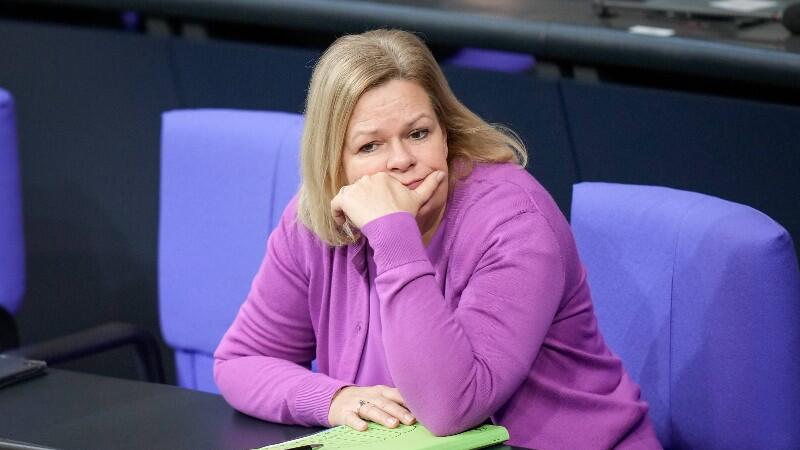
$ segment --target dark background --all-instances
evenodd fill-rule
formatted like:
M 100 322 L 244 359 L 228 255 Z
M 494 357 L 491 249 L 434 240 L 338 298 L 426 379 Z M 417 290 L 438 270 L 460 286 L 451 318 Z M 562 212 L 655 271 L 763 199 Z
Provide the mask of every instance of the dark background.
M 27 291 L 18 319 L 23 343 L 33 343 L 114 319 L 137 323 L 158 334 L 157 263 L 160 114 L 170 109 L 218 107 L 302 112 L 306 87 L 315 58 L 335 37 L 336 33 L 222 24 L 198 34 L 182 31 L 180 22 L 167 20 L 150 27 L 140 20 L 126 26 L 118 14 L 61 11 L 50 12 L 0 9 L 0 85 L 15 95 L 23 186 L 26 249 Z M 524 74 L 510 74 L 456 67 L 445 63 L 455 48 L 433 45 L 457 96 L 488 121 L 504 123 L 517 131 L 530 148 L 530 171 L 549 189 L 566 215 L 569 211 L 571 184 L 584 180 L 663 185 L 715 195 L 760 209 L 788 229 L 796 241 L 800 230 L 800 176 L 800 101 L 790 89 L 684 76 L 638 69 L 589 70 L 593 75 L 583 78 L 584 68 L 541 58 L 536 69 Z M 130 349 L 68 364 L 69 368 L 122 377 L 136 377 Z M 165 354 L 170 380 L 174 381 L 170 354 Z

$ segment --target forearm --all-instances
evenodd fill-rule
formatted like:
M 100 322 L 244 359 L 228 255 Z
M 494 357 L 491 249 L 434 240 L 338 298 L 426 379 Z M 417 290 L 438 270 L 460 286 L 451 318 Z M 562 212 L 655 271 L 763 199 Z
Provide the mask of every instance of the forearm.
M 475 252 L 478 258 L 459 297 L 446 299 L 435 278 L 434 271 L 418 235 L 414 234 L 413 218 L 399 216 L 368 224 L 365 231 L 373 247 L 377 269 L 376 285 L 381 299 L 382 331 L 387 360 L 394 382 L 422 422 L 437 434 L 454 433 L 479 424 L 506 402 L 525 379 L 543 341 L 560 301 L 564 278 L 557 243 L 541 215 L 524 214 L 497 226 Z M 525 231 L 537 230 L 533 237 Z
M 276 301 L 266 301 L 258 294 L 259 288 L 254 291 L 242 307 L 233 324 L 223 337 L 215 353 L 214 376 L 221 393 L 233 407 L 247 414 L 263 419 L 283 423 L 311 426 L 318 425 L 327 426 L 327 415 L 332 395 L 344 384 L 325 375 L 311 372 L 310 363 L 314 354 L 313 337 L 304 326 L 287 326 L 298 307 Z
M 448 309 L 432 275 L 423 275 L 406 285 L 392 300 L 382 305 L 382 318 L 383 338 L 387 361 L 394 382 L 420 421 L 435 434 L 444 435 L 456 433 L 480 424 L 498 408 L 505 397 L 503 380 L 497 379 L 503 373 L 494 373 L 475 351 L 462 326 Z M 413 292 L 414 301 L 408 301 L 403 297 Z
M 233 323 L 222 339 L 215 353 L 214 376 L 219 389 L 229 403 L 242 412 L 263 419 L 277 422 L 305 425 L 328 425 L 328 411 L 331 399 L 337 390 L 347 384 L 323 374 L 310 372 L 309 367 L 315 353 L 316 342 L 307 303 L 308 293 L 308 282 L 306 274 L 293 255 L 293 251 L 302 246 L 302 241 L 298 239 L 293 228 L 294 210 L 289 206 L 279 225 L 270 237 L 267 254 L 254 280 L 249 294 Z
M 245 356 L 226 359 L 217 357 L 214 367 L 215 381 L 225 399 L 236 409 L 246 414 L 266 420 L 275 422 L 308 426 L 328 426 L 328 413 L 332 397 L 339 389 L 348 383 L 331 378 L 324 374 L 312 372 L 308 369 L 292 362 L 278 358 L 262 356 Z

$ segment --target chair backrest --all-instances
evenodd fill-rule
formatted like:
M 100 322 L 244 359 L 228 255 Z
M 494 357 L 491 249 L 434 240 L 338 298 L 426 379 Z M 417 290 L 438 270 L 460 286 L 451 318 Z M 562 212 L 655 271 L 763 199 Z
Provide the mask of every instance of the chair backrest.
M 12 96 L 6 90 L 0 89 L 0 308 L 11 314 L 17 312 L 22 301 L 24 291 L 25 275 L 21 184 L 18 160 L 17 139 L 14 103 Z
M 792 241 L 786 230 L 765 215 L 749 207 L 705 195 L 661 187 L 582 182 L 574 186 L 571 219 L 581 258 L 586 266 L 600 327 L 612 350 L 619 354 L 632 377 L 641 385 L 662 444 L 668 448 L 734 449 L 738 448 L 800 449 L 800 326 L 800 276 Z
M 232 322 L 247 293 L 264 254 L 268 235 L 277 223 L 284 208 L 299 187 L 298 151 L 303 121 L 301 116 L 288 113 L 227 110 L 181 110 L 164 113 L 162 123 L 159 252 L 159 297 L 161 328 L 165 340 L 175 351 L 178 382 L 181 386 L 212 392 L 217 391 L 212 374 L 213 352 L 222 336 Z
M 489 70 L 498 72 L 513 73 L 524 73 L 533 70 L 536 63 L 534 55 L 498 50 L 466 47 L 460 49 L 451 56 L 443 61 L 443 64 L 475 69 Z

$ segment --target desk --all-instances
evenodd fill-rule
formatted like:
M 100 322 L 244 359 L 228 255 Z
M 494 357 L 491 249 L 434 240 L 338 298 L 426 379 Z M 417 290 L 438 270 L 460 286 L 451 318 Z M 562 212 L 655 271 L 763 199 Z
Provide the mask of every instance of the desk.
M 171 386 L 146 383 L 53 369 L 48 369 L 47 375 L 5 388 L 0 390 L 0 437 L 51 446 L 61 449 L 102 450 L 147 449 L 193 450 L 210 449 L 250 449 L 306 435 L 319 430 L 264 422 L 236 412 L 220 396 Z M 525 450 L 519 447 L 492 446 L 493 450 Z

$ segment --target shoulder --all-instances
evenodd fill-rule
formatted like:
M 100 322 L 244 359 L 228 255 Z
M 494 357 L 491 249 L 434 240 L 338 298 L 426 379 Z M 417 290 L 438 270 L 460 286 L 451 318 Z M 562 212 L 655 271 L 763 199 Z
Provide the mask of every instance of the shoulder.
M 299 198 L 296 194 L 289 202 L 285 208 L 276 226 L 272 231 L 270 235 L 270 245 L 278 247 L 283 251 L 296 257 L 301 257 L 305 256 L 309 253 L 315 253 L 328 247 L 327 245 L 305 226 L 298 216 L 298 206 Z
M 461 204 L 457 207 L 465 212 L 465 217 L 495 217 L 501 221 L 525 212 L 549 214 L 549 208 L 552 198 L 536 179 L 521 166 L 509 163 L 500 164 L 494 163 L 476 163 L 470 175 L 456 183 L 452 200 Z
M 457 182 L 453 194 L 454 210 L 452 237 L 456 240 L 476 241 L 487 243 L 492 242 L 499 236 L 507 236 L 508 230 L 515 230 L 515 238 L 523 240 L 538 236 L 546 238 L 557 245 L 572 238 L 567 221 L 546 189 L 529 173 L 521 166 L 514 164 L 476 163 L 474 169 L 466 179 Z
M 447 244 L 452 273 L 473 274 L 491 267 L 514 267 L 518 275 L 548 272 L 563 285 L 568 256 L 565 250 L 571 235 L 566 221 L 545 189 L 521 166 L 509 164 L 477 164 L 471 174 L 454 189 L 453 198 L 460 205 L 454 205 L 453 218 L 447 222 Z

